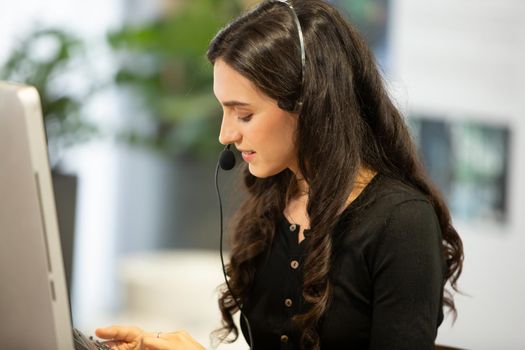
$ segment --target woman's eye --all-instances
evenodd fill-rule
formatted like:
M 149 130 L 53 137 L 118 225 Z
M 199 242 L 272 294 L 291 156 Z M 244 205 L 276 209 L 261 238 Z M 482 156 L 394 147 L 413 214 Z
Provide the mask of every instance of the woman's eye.
M 249 114 L 249 115 L 241 117 L 238 118 L 243 122 L 247 122 L 251 120 L 253 115 L 254 114 Z

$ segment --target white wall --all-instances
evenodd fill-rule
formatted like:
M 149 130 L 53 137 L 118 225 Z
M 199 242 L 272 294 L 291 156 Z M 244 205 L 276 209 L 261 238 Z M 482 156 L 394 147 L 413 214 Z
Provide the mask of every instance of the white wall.
M 438 342 L 473 349 L 522 349 L 525 345 L 525 207 L 522 200 L 525 196 L 525 167 L 525 2 L 521 0 L 394 0 L 392 28 L 393 69 L 401 99 L 400 103 L 411 112 L 437 114 L 452 119 L 459 115 L 492 124 L 509 126 L 511 133 L 509 221 L 506 225 L 483 223 L 476 225 L 454 221 L 463 240 L 465 252 L 464 271 L 458 286 L 467 295 L 455 297 L 459 316 L 453 327 L 449 317 L 439 331 Z

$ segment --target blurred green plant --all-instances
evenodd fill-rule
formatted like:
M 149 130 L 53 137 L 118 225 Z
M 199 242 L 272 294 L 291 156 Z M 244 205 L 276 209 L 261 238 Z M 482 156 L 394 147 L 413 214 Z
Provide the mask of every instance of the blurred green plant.
M 92 92 L 74 93 L 68 84 L 70 83 L 71 71 L 80 64 L 78 60 L 83 56 L 83 44 L 81 40 L 63 30 L 54 28 L 37 28 L 19 41 L 6 61 L 0 68 L 0 79 L 12 81 L 35 86 L 39 92 L 41 100 L 49 150 L 51 166 L 56 167 L 66 149 L 72 146 L 86 141 L 95 135 L 98 131 L 94 124 L 86 121 L 81 114 L 81 106 Z
M 178 2 L 174 9 L 156 19 L 140 25 L 127 25 L 109 34 L 108 39 L 110 45 L 119 56 L 121 66 L 115 77 L 116 83 L 123 87 L 130 88 L 132 94 L 154 120 L 154 132 L 145 130 L 131 127 L 122 134 L 126 140 L 155 148 L 174 156 L 189 156 L 205 157 L 217 153 L 219 145 L 216 137 L 219 127 L 221 111 L 212 93 L 212 67 L 207 61 L 205 55 L 209 43 L 216 31 L 241 11 L 240 2 L 231 0 L 187 0 Z

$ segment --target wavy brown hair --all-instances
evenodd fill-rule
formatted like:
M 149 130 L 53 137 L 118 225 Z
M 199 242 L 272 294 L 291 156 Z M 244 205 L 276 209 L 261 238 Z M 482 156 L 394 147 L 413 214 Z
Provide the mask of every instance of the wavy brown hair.
M 207 55 L 212 65 L 219 58 L 253 83 L 265 94 L 278 102 L 280 107 L 298 113 L 298 128 L 296 135 L 300 171 L 309 186 L 309 199 L 307 210 L 310 221 L 310 233 L 306 246 L 307 253 L 304 264 L 303 296 L 308 306 L 307 311 L 293 318 L 293 325 L 302 331 L 301 341 L 303 349 L 319 349 L 320 343 L 317 327 L 330 302 L 332 291 L 329 275 L 331 268 L 332 232 L 340 214 L 353 188 L 358 169 L 364 167 L 400 180 L 421 191 L 433 205 L 440 223 L 442 234 L 442 249 L 447 268 L 444 279 L 457 291 L 456 283 L 462 269 L 463 251 L 461 239 L 452 225 L 449 211 L 442 197 L 430 181 L 420 161 L 403 118 L 387 93 L 372 53 L 354 27 L 332 6 L 321 0 L 291 0 L 303 30 L 306 54 L 305 84 L 301 86 L 301 62 L 298 35 L 291 8 L 276 1 L 265 1 L 221 30 L 210 43 Z M 242 305 L 248 296 L 254 279 L 256 261 L 271 245 L 276 223 L 283 214 L 288 198 L 287 194 L 293 194 L 298 190 L 293 174 L 287 170 L 268 178 L 256 178 L 244 168 L 244 182 L 248 193 L 246 201 L 239 209 L 237 222 L 231 238 L 231 257 L 227 270 L 233 294 L 222 287 L 219 304 L 223 319 L 222 340 L 233 331 L 235 341 L 239 333 L 232 317 L 238 310 L 235 300 Z M 451 292 L 446 291 L 443 302 L 455 315 L 456 311 Z M 303 102 L 299 111 L 295 107 L 299 99 Z

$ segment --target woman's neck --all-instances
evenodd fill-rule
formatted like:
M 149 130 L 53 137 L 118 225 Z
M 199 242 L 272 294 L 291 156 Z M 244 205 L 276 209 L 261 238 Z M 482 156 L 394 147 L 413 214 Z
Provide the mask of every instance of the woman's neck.
M 356 176 L 351 194 L 349 196 L 349 202 L 353 201 L 362 191 L 374 177 L 378 173 L 371 169 L 364 167 L 359 167 Z M 295 173 L 296 181 L 296 189 L 293 194 L 292 198 L 307 196 L 309 195 L 309 186 L 303 176 L 299 173 Z

